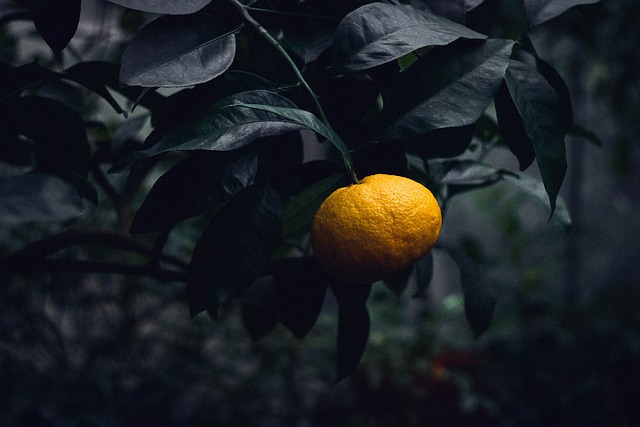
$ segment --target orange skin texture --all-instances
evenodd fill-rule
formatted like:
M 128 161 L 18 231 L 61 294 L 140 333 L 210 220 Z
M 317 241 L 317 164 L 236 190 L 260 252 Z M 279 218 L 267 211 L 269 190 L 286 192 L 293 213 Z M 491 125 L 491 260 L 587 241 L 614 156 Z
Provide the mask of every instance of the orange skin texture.
M 322 203 L 313 220 L 311 232 L 313 254 L 327 275 L 338 282 L 348 284 L 369 284 L 403 270 L 425 256 L 438 240 L 442 224 L 441 210 L 433 194 L 421 184 L 408 178 L 393 175 L 378 174 L 365 177 L 359 183 L 337 189 Z

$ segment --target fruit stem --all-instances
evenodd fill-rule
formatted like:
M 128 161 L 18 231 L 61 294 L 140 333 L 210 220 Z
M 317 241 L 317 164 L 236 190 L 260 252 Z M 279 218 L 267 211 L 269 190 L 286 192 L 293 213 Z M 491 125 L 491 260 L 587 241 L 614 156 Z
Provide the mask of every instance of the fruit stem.
M 349 169 L 351 173 L 351 179 L 353 184 L 360 184 L 360 182 L 352 166 Z M 345 162 L 348 162 L 347 158 L 346 160 L 345 158 Z

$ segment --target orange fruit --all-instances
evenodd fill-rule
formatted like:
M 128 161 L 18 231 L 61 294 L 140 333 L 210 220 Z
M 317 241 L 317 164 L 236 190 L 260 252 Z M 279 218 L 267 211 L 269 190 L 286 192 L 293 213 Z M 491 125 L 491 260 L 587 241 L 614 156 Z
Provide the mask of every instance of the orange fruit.
M 359 183 L 340 188 L 331 193 L 320 206 L 313 220 L 311 231 L 311 242 L 314 256 L 327 275 L 338 282 L 352 284 L 369 284 L 387 277 L 408 267 L 426 255 L 438 240 L 442 223 L 441 210 L 433 194 L 423 185 L 408 178 L 393 175 L 377 174 L 364 178 Z

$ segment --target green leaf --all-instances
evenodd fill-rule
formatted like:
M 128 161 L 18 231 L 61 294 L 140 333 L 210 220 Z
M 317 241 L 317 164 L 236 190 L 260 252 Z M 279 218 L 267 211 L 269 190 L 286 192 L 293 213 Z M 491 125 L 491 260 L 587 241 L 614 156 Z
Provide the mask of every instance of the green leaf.
M 456 248 L 445 247 L 445 249 L 458 265 L 460 272 L 460 278 L 464 301 L 465 314 L 469 325 L 476 339 L 480 337 L 491 325 L 497 300 L 490 288 L 482 279 L 478 265 L 464 252 Z
M 543 183 L 537 179 L 524 173 L 504 175 L 504 180 L 516 186 L 530 196 L 539 204 L 544 207 L 551 210 L 548 197 Z M 558 196 L 555 210 L 551 211 L 550 221 L 560 226 L 566 235 L 570 231 L 572 223 L 571 217 L 563 198 Z
M 59 53 L 64 49 L 75 34 L 79 23 L 81 7 L 81 0 L 27 0 L 27 5 L 30 10 L 36 29 L 54 53 Z
M 119 114 L 126 114 L 107 88 L 108 86 L 115 87 L 118 80 L 118 70 L 116 65 L 107 62 L 93 61 L 87 61 L 78 63 L 71 67 L 65 70 L 61 77 L 68 79 L 77 83 L 92 91 L 106 100 L 113 109 Z
M 24 96 L 3 108 L 2 115 L 8 126 L 12 127 L 14 132 L 32 141 L 37 149 L 36 160 L 39 165 L 44 165 L 55 169 L 63 166 L 83 176 L 87 174 L 89 168 L 90 148 L 83 119 L 78 113 L 62 103 L 51 98 L 32 96 Z M 35 116 L 39 120 L 34 120 Z
M 423 135 L 421 135 L 409 141 L 409 145 L 406 151 L 419 155 L 422 159 L 427 160 L 433 158 L 455 157 L 460 155 L 465 152 L 471 143 L 474 135 L 475 128 L 475 124 L 470 124 L 465 126 L 435 129 Z
M 327 289 L 328 283 L 321 272 L 320 268 L 313 257 L 285 258 L 277 262 L 273 269 L 274 301 L 279 320 L 292 332 L 294 336 L 300 339 L 304 338 L 313 327 L 322 309 Z
M 371 292 L 372 286 L 356 286 L 336 284 L 332 284 L 332 289 L 338 305 L 338 328 L 336 354 L 336 383 L 350 375 L 357 366 L 363 355 L 368 341 L 370 329 L 370 317 L 366 306 L 366 302 Z
M 158 108 L 152 111 L 152 126 L 154 127 L 153 136 L 147 139 L 146 146 L 154 145 L 160 138 L 179 127 L 189 123 L 201 113 L 223 99 L 243 92 L 259 90 L 275 91 L 278 87 L 275 83 L 268 81 L 257 75 L 237 70 L 228 70 L 220 76 L 204 84 L 197 85 L 192 88 L 182 89 L 167 97 L 165 102 Z
M 281 115 L 265 111 L 264 109 L 239 108 L 229 106 L 241 104 L 266 104 L 290 108 L 295 108 L 295 104 L 283 96 L 264 90 L 254 90 L 240 93 L 224 98 L 189 118 L 187 122 L 167 133 L 166 130 L 154 130 L 147 139 L 146 146 L 151 140 L 153 145 L 144 150 L 134 152 L 113 167 L 111 171 L 117 171 L 123 169 L 134 160 L 146 158 L 170 151 L 191 151 L 195 150 L 226 151 L 240 148 L 262 137 L 273 136 L 304 129 L 306 125 L 285 118 Z
M 60 102 L 51 98 L 32 96 L 24 96 L 13 100 L 0 106 L 0 131 L 5 139 L 4 144 L 32 153 L 36 172 L 54 174 L 71 184 L 81 196 L 97 204 L 97 193 L 87 179 L 90 163 L 90 148 L 83 119 L 79 113 Z
M 335 32 L 333 28 L 323 28 L 318 31 L 309 35 L 291 31 L 284 31 L 284 39 L 288 47 L 302 60 L 304 64 L 309 64 L 314 61 L 316 61 L 323 52 L 331 46 Z
M 241 294 L 256 279 L 269 263 L 273 252 L 280 243 L 283 217 L 283 210 L 279 196 L 270 186 L 262 187 L 254 185 L 243 190 L 232 199 L 209 224 L 196 244 L 190 265 L 187 271 L 187 296 L 192 317 L 205 310 L 214 311 L 218 304 Z
M 183 220 L 202 213 L 208 208 L 226 201 L 243 189 L 253 183 L 257 170 L 257 153 L 252 150 L 248 152 L 205 152 L 195 153 L 187 159 L 177 164 L 157 180 L 134 217 L 130 233 L 143 233 L 160 231 L 172 226 Z
M 361 7 L 346 15 L 341 22 L 334 37 L 334 72 L 351 73 L 375 67 L 398 58 L 424 46 L 445 45 L 459 38 L 482 39 L 487 37 L 464 26 L 435 15 L 426 10 L 420 11 L 412 7 L 380 3 L 373 3 Z
M 24 90 L 32 86 L 35 86 L 43 82 L 61 77 L 59 74 L 34 62 L 29 63 L 16 67 L 7 63 L 0 61 L 0 99 L 16 94 L 20 94 Z
M 485 1 L 486 0 L 465 0 L 463 1 L 464 5 L 464 9 L 465 13 L 470 11 Z
M 283 236 L 290 236 L 306 227 L 311 222 L 321 203 L 325 200 L 328 195 L 336 189 L 345 178 L 345 174 L 339 173 L 329 176 L 314 183 L 299 193 L 293 196 L 285 206 Z
M 555 18 L 574 6 L 581 5 L 598 3 L 601 0 L 525 0 L 524 2 L 527 18 L 530 25 L 533 26 L 541 24 Z
M 347 172 L 352 176 L 354 171 L 351 169 L 353 162 L 351 155 L 346 145 L 337 133 L 326 125 L 318 118 L 310 112 L 296 108 L 272 106 L 273 105 L 258 104 L 241 103 L 227 107 L 246 108 L 272 113 L 312 130 L 325 138 L 333 144 L 340 152 L 347 161 L 346 164 L 349 170 Z
M 540 74 L 554 90 L 558 98 L 559 105 L 562 115 L 560 119 L 562 123 L 565 123 L 568 131 L 574 122 L 573 110 L 570 93 L 569 89 L 561 75 L 548 63 L 532 53 L 518 49 L 513 59 L 520 59 L 524 62 L 529 61 L 534 64 L 536 69 Z
M 384 278 L 383 283 L 397 298 L 400 298 L 406 289 L 408 285 L 415 268 L 416 266 L 412 265 L 388 277 Z
M 242 302 L 240 307 L 241 311 L 241 319 L 246 331 L 247 331 L 253 340 L 256 341 L 270 333 L 277 326 L 277 316 L 272 305 L 264 304 L 255 304 Z
M 542 75 L 536 69 L 536 62 L 526 57 L 524 53 L 521 60 L 510 60 L 505 79 L 509 92 L 520 115 L 526 132 L 533 144 L 536 158 L 546 191 L 548 195 L 552 213 L 556 206 L 556 200 L 566 172 L 567 164 L 564 138 L 572 123 L 572 115 L 567 110 L 567 102 Z
M 443 47 L 436 47 L 419 59 L 409 68 L 397 76 L 389 92 L 384 97 L 384 105 L 381 115 L 381 127 L 377 137 L 379 141 L 404 139 L 424 134 L 435 129 L 457 127 L 472 124 L 480 117 L 490 103 L 504 76 L 513 45 L 512 41 L 500 39 L 492 39 L 484 41 L 459 41 Z
M 473 160 L 450 159 L 446 160 L 435 160 L 430 162 L 430 166 L 437 162 L 442 175 L 439 179 L 440 183 L 448 186 L 449 190 L 448 194 L 453 195 L 467 190 L 481 188 L 492 184 L 502 179 L 505 173 L 512 173 L 487 164 Z
M 535 153 L 533 143 L 527 134 L 521 117 L 510 95 L 506 82 L 503 81 L 494 98 L 494 102 L 498 124 L 504 142 L 509 149 L 515 156 L 518 161 L 520 170 L 522 171 L 529 167 L 535 159 Z
M 427 290 L 431 283 L 433 275 L 433 267 L 434 263 L 433 258 L 433 254 L 430 250 L 425 257 L 416 262 L 415 266 L 416 272 L 416 291 L 413 296 L 415 298 L 420 298 L 425 297 Z
M 208 81 L 218 76 L 228 69 L 234 59 L 236 46 L 234 33 L 241 27 L 231 28 L 214 17 L 201 13 L 181 16 L 164 16 L 156 19 L 140 30 L 128 44 L 123 53 L 121 63 L 120 80 L 124 85 L 150 87 L 177 87 L 193 85 Z
M 177 15 L 190 14 L 198 11 L 211 2 L 211 0 L 188 0 L 184 1 L 168 0 L 107 0 L 113 3 L 126 7 L 126 8 L 159 14 Z

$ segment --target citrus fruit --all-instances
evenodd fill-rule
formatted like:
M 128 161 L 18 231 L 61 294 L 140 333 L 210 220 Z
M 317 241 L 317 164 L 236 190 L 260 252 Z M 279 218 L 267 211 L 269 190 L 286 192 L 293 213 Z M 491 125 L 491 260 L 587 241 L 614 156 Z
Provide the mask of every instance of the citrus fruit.
M 321 204 L 313 220 L 311 232 L 311 242 L 314 256 L 327 275 L 340 283 L 367 284 L 387 277 L 408 267 L 426 255 L 438 240 L 442 223 L 441 210 L 433 194 L 423 185 L 408 178 L 393 175 L 377 174 L 363 178 L 359 183 L 337 189 Z

